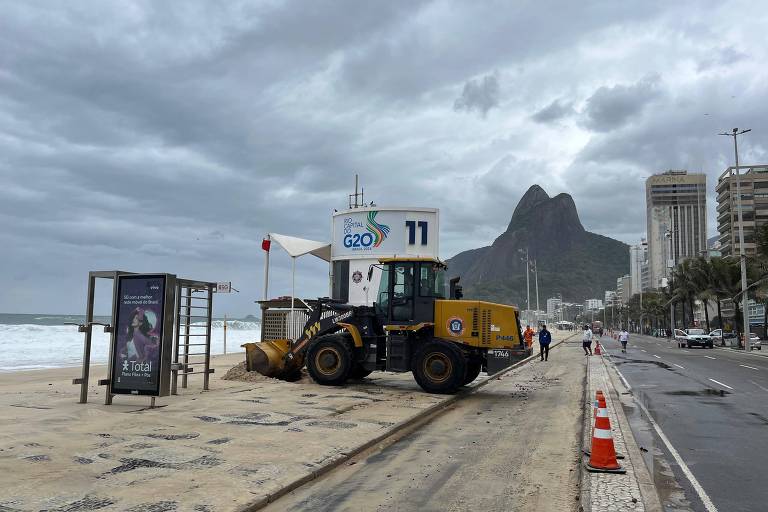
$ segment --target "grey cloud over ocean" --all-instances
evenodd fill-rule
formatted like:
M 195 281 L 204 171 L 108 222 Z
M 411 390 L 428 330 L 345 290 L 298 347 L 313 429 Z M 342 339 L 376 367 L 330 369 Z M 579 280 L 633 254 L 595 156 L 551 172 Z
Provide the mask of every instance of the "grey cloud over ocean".
M 650 174 L 674 167 L 707 172 L 710 180 L 710 232 L 714 231 L 714 179 L 732 159 L 732 148 L 714 134 L 734 126 L 754 128 L 742 143 L 744 162 L 765 162 L 768 131 L 768 43 L 750 35 L 763 32 L 768 12 L 753 2 L 646 2 L 630 5 L 601 2 L 349 2 L 125 2 L 5 3 L 0 21 L 0 178 L 0 311 L 71 313 L 83 309 L 87 270 L 119 268 L 136 271 L 165 271 L 202 279 L 232 280 L 241 293 L 218 299 L 219 313 L 244 314 L 257 311 L 252 301 L 260 298 L 262 266 L 261 236 L 269 231 L 328 240 L 331 211 L 344 207 L 357 171 L 369 197 L 379 203 L 440 207 L 442 257 L 490 243 L 505 227 L 520 196 L 535 182 L 551 193 L 571 192 L 587 229 L 633 243 L 645 230 L 643 179 Z M 327 267 L 318 260 L 302 259 L 298 266 L 300 287 L 307 296 L 327 294 Z M 288 257 L 274 253 L 273 294 L 289 293 Z

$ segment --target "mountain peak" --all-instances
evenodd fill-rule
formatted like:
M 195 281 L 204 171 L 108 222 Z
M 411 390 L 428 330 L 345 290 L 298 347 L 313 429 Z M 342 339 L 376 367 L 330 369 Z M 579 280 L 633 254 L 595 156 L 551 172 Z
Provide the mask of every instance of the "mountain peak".
M 531 209 L 538 204 L 549 200 L 550 197 L 543 188 L 536 184 L 534 184 L 528 189 L 519 202 L 513 214 L 513 219 L 519 212 L 521 213 Z
M 540 185 L 532 185 L 523 196 L 515 209 L 507 230 L 511 231 L 533 225 L 541 227 L 542 224 L 552 224 L 556 231 L 573 231 L 580 232 L 584 230 L 579 219 L 575 204 L 571 196 L 565 193 L 560 193 L 552 199 Z

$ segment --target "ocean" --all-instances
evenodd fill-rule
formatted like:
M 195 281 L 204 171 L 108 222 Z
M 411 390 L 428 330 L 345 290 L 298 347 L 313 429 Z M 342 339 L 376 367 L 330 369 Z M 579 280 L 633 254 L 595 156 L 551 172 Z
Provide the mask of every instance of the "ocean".
M 65 325 L 69 323 L 79 324 L 84 322 L 84 316 L 73 315 L 19 314 L 0 314 L 0 372 L 79 366 L 82 362 L 84 334 L 77 331 L 77 325 Z M 260 323 L 256 321 L 227 320 L 227 353 L 242 352 L 241 344 L 260 340 Z M 103 364 L 107 362 L 109 350 L 109 334 L 103 332 L 102 326 L 93 326 L 91 364 Z M 212 322 L 211 354 L 224 354 L 224 320 L 218 319 Z M 97 316 L 93 320 L 108 323 L 111 318 Z

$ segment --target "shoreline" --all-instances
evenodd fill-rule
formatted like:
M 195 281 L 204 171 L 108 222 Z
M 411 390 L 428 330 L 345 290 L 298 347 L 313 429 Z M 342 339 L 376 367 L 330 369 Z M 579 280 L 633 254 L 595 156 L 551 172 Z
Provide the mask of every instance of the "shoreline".
M 82 366 L 82 362 L 75 364 L 67 364 L 52 366 L 26 367 L 20 367 L 20 369 L 10 369 L 0 368 L 0 375 L 16 373 L 45 371 L 62 369 L 81 368 Z M 226 353 L 221 352 L 217 353 L 211 353 L 211 358 L 221 356 L 227 356 L 235 354 L 245 354 L 245 350 L 233 350 Z M 106 367 L 108 362 L 91 362 L 91 368 L 102 366 Z

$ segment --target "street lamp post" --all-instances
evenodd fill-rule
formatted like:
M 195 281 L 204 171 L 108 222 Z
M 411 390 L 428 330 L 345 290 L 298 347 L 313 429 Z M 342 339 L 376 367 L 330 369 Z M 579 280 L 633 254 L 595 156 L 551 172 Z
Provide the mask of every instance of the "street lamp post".
M 520 259 L 525 262 L 526 268 L 526 287 L 527 291 L 526 300 L 526 323 L 530 326 L 530 283 L 529 274 L 530 266 L 529 259 L 528 248 L 523 249 L 519 249 L 519 253 L 524 254 L 524 257 Z
M 747 280 L 746 257 L 744 242 L 743 212 L 740 179 L 740 175 L 737 140 L 737 136 L 752 131 L 749 129 L 739 131 L 738 128 L 733 128 L 731 133 L 720 133 L 719 135 L 729 136 L 733 137 L 734 143 L 737 209 L 739 228 L 739 246 L 741 270 L 741 285 L 742 291 L 741 304 L 743 317 L 744 347 L 745 351 L 750 351 L 750 340 L 749 313 L 747 303 L 748 298 L 747 289 Z
M 535 285 L 536 307 L 536 324 L 538 329 L 539 315 L 540 308 L 539 299 L 538 273 L 537 260 L 533 259 L 533 265 L 535 280 Z

